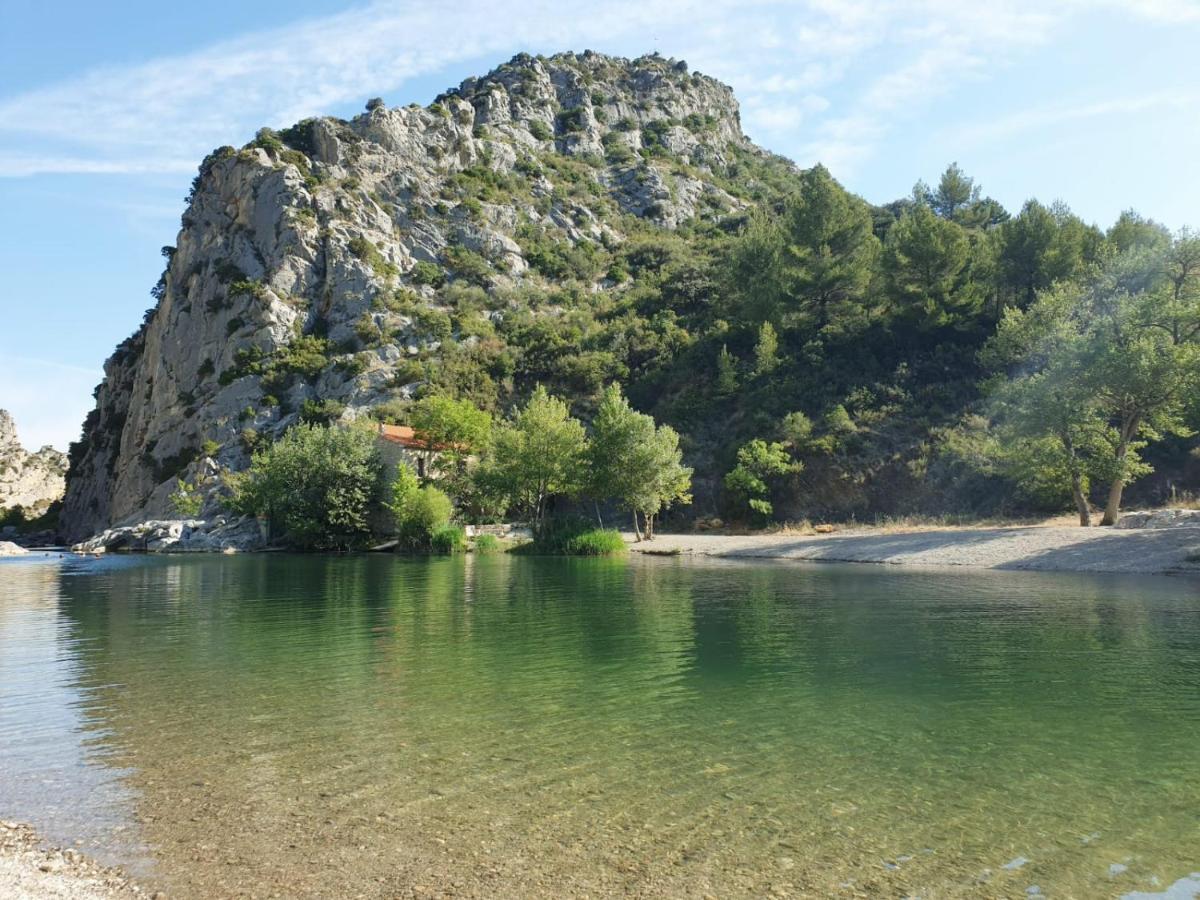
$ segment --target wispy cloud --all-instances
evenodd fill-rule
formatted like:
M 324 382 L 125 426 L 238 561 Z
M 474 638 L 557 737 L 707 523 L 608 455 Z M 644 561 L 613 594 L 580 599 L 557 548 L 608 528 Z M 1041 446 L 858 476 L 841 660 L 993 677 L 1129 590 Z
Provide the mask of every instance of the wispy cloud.
M 368 6 L 242 36 L 191 52 L 119 68 L 106 68 L 0 100 L 0 177 L 54 172 L 127 173 L 191 171 L 207 149 L 248 137 L 259 124 L 281 125 L 377 94 L 387 95 L 409 81 L 474 58 L 503 57 L 525 48 L 661 49 L 733 84 L 743 102 L 747 130 L 799 151 L 803 163 L 820 159 L 842 170 L 858 165 L 878 151 L 895 125 L 975 78 L 1001 70 L 1023 51 L 1046 40 L 1071 19 L 1099 8 L 1157 23 L 1200 20 L 1200 1 L 1180 0 L 993 0 L 987 4 L 936 0 L 594 0 L 584 16 L 570 4 L 545 0 L 513 0 L 498 17 L 492 0 L 464 0 L 456 5 L 379 0 Z
M 1174 109 L 1192 112 L 1200 98 L 1200 89 L 1163 91 L 1091 101 L 1087 100 L 1069 104 L 1053 104 L 978 123 L 973 123 L 945 130 L 939 137 L 954 146 L 969 147 L 1011 138 L 1023 133 L 1087 120 L 1119 116 L 1125 117 L 1154 110 Z

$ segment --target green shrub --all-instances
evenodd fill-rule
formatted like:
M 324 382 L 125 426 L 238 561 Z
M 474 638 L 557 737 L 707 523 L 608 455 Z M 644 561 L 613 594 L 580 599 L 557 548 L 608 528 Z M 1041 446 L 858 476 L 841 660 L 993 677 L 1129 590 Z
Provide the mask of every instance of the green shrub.
M 565 543 L 563 551 L 566 555 L 585 556 L 597 556 L 622 554 L 627 552 L 627 547 L 621 535 L 617 530 L 596 528 L 574 536 Z
M 450 522 L 453 506 L 449 496 L 439 489 L 429 485 L 421 487 L 416 473 L 411 466 L 401 462 L 396 468 L 389 499 L 384 504 L 396 519 L 398 540 L 402 546 L 409 549 L 425 550 L 438 549 L 434 542 L 436 538 L 442 542 L 450 541 L 452 550 L 465 543 L 465 538 L 460 531 L 457 540 L 445 536 L 442 532 L 451 527 Z
M 228 288 L 228 296 L 231 297 L 239 295 L 248 295 L 260 300 L 265 298 L 266 292 L 266 288 L 261 281 L 250 279 L 240 279 L 231 283 Z
M 435 553 L 450 554 L 467 551 L 467 544 L 464 529 L 460 526 L 447 524 L 438 528 L 430 535 L 429 542 L 430 550 Z
M 428 285 L 436 288 L 444 285 L 446 277 L 444 270 L 436 264 L 426 261 L 417 261 L 410 273 L 410 277 L 413 283 L 420 285 Z
M 177 489 L 170 496 L 169 500 L 175 513 L 184 518 L 193 518 L 199 514 L 203 505 L 203 500 L 196 486 L 181 479 L 177 479 Z
M 349 240 L 347 247 L 354 256 L 367 263 L 378 277 L 386 279 L 398 274 L 396 267 L 386 261 L 374 243 L 360 235 Z
M 260 148 L 272 152 L 278 152 L 284 150 L 284 145 L 277 134 L 271 128 L 260 128 L 250 146 Z
M 503 549 L 500 541 L 494 534 L 478 534 L 474 539 L 473 544 L 474 551 L 478 553 L 492 553 L 499 552 Z
M 299 415 L 301 421 L 306 423 L 320 425 L 327 425 L 339 420 L 345 409 L 345 404 L 330 398 L 319 401 L 307 398 L 303 403 Z
M 234 493 L 229 504 L 236 512 L 265 517 L 290 543 L 301 549 L 347 549 L 362 544 L 369 534 L 368 511 L 378 492 L 381 469 L 373 435 L 370 431 L 298 424 L 266 450 L 254 453 L 250 468 L 229 481 Z
M 616 555 L 627 553 L 627 547 L 621 534 L 614 529 L 597 528 L 591 520 L 579 518 L 548 519 L 538 531 L 533 542 L 525 552 L 559 555 L 584 556 Z
M 452 504 L 449 497 L 441 490 L 432 486 L 424 486 L 413 493 L 404 511 L 401 531 L 402 537 L 414 544 L 427 544 L 436 531 L 448 525 L 452 512 Z
M 445 259 L 448 268 L 453 271 L 456 277 L 481 286 L 485 286 L 489 284 L 494 272 L 491 265 L 482 255 L 465 247 L 459 246 L 452 246 L 445 251 Z
M 584 109 L 580 106 L 558 113 L 556 120 L 560 129 L 568 133 L 573 133 L 582 131 L 584 126 Z
M 367 359 L 358 355 L 355 355 L 341 358 L 335 361 L 334 365 L 337 370 L 351 377 L 356 377 L 366 371 L 369 365 Z
M 328 364 L 327 353 L 329 349 L 329 343 L 326 339 L 311 335 L 301 335 L 277 352 L 271 363 L 271 367 L 282 372 L 298 374 L 308 378 L 316 377 Z
M 548 125 L 541 120 L 535 119 L 529 122 L 528 129 L 530 133 L 536 140 L 543 141 L 552 139 L 553 134 Z

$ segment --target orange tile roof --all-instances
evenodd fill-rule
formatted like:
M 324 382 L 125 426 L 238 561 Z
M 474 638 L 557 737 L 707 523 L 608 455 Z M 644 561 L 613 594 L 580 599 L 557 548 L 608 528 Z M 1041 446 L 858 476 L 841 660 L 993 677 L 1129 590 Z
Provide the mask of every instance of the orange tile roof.
M 416 437 L 414 429 L 408 426 L 380 424 L 378 433 L 381 438 L 391 443 L 395 443 L 408 448 L 426 449 L 425 443 Z
M 409 426 L 380 424 L 378 434 L 382 439 L 409 449 L 420 450 L 432 450 L 439 451 L 449 449 L 446 445 L 431 445 L 425 440 L 417 435 L 414 429 Z

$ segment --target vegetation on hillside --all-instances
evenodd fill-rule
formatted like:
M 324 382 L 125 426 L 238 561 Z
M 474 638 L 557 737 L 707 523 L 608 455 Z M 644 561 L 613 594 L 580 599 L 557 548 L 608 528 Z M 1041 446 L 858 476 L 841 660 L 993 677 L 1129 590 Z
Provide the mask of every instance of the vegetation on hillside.
M 292 335 L 268 347 L 242 339 L 228 359 L 199 364 L 205 391 L 174 390 L 184 420 L 198 419 L 221 390 L 261 391 L 239 414 L 214 420 L 233 469 L 297 420 L 314 427 L 363 417 L 410 425 L 427 437 L 425 455 L 442 459 L 439 484 L 464 522 L 523 517 L 538 527 L 563 506 L 619 507 L 638 533 L 651 535 L 664 514 L 717 516 L 744 524 L 904 515 L 1004 516 L 1075 510 L 1086 523 L 1095 504 L 1112 523 L 1128 491 L 1144 502 L 1200 487 L 1191 459 L 1200 330 L 1200 243 L 1129 211 L 1105 231 L 1058 202 L 1006 210 L 956 165 L 902 199 L 875 207 L 845 190 L 823 166 L 803 170 L 741 138 L 729 90 L 655 55 L 633 61 L 565 54 L 549 59 L 524 55 L 402 117 L 375 101 L 354 121 L 308 120 L 206 158 L 196 183 L 197 198 L 216 167 L 243 165 L 288 172 L 297 192 L 287 219 L 349 272 L 320 296 L 277 296 L 278 303 L 297 312 Z M 230 260 L 207 259 L 167 281 L 207 275 L 212 305 L 277 302 L 270 271 L 257 281 Z M 117 467 L 127 414 L 107 393 L 104 415 L 94 411 L 72 453 L 78 472 Z M 424 170 L 425 155 L 397 157 L 377 140 L 385 124 L 454 143 L 463 153 L 451 160 L 436 140 L 420 152 L 439 162 L 417 189 L 390 170 Z M 186 476 L 200 454 L 188 446 L 160 459 L 150 441 L 140 452 L 147 486 Z M 316 157 L 320 134 L 342 146 L 336 167 Z M 251 308 L 219 323 L 231 339 L 250 325 Z M 511 117 L 491 118 L 492 94 L 509 98 Z M 577 78 L 590 89 L 578 98 L 561 87 Z M 113 359 L 141 352 L 137 335 Z M 190 508 L 190 499 L 181 479 L 176 502 Z

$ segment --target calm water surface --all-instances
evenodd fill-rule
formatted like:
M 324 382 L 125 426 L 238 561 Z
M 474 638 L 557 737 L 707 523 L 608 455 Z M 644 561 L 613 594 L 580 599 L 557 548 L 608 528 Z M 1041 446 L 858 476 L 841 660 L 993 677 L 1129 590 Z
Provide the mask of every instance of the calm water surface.
M 52 838 L 129 867 L 172 897 L 530 896 L 1097 897 L 1190 890 L 1186 877 L 1200 870 L 1200 595 L 1195 581 L 985 572 L 899 572 L 882 568 L 658 560 L 586 561 L 496 557 L 436 559 L 243 556 L 9 561 L 0 565 L 0 817 L 30 821 Z

